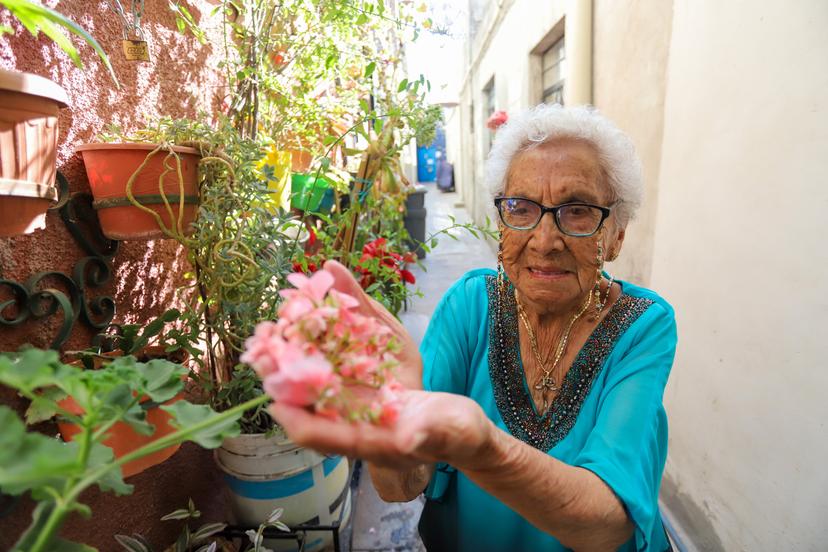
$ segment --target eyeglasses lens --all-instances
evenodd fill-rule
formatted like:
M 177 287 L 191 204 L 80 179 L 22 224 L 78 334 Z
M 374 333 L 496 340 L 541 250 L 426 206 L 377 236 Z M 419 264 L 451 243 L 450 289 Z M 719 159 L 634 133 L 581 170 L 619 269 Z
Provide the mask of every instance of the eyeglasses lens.
M 559 226 L 564 233 L 575 235 L 586 235 L 594 233 L 598 228 L 602 219 L 602 211 L 593 207 L 582 205 L 565 205 L 560 208 L 557 214 Z
M 506 198 L 500 204 L 500 212 L 505 224 L 512 227 L 520 229 L 533 227 L 537 222 L 541 214 L 541 210 L 540 206 L 530 201 L 520 199 Z

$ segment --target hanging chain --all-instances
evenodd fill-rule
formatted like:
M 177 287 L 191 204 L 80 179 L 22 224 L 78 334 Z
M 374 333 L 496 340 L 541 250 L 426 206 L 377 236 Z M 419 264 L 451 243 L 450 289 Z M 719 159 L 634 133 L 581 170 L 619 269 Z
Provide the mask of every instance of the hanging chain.
M 139 40 L 144 40 L 144 34 L 140 23 L 144 13 L 144 0 L 131 0 L 130 11 L 130 17 L 128 17 L 121 0 L 109 0 L 110 7 L 119 17 L 121 21 L 123 29 L 123 36 L 124 40 L 128 40 L 132 36 L 137 36 Z

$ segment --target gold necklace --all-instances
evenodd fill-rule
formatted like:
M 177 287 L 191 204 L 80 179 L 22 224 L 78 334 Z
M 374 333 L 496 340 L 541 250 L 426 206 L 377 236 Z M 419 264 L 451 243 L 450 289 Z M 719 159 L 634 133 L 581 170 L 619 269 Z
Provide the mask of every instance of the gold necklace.
M 529 322 L 526 314 L 518 295 L 517 288 L 514 293 L 517 306 L 518 313 L 527 331 L 530 341 L 531 348 L 536 361 L 544 373 L 534 387 L 535 391 L 541 391 L 543 399 L 543 413 L 547 410 L 549 406 L 548 393 L 560 390 L 555 380 L 553 373 L 565 351 L 572 328 L 577 320 L 585 313 L 592 301 L 592 293 L 588 294 L 587 299 L 580 311 L 572 317 L 564 333 L 558 343 L 554 360 L 551 367 L 547 369 L 546 364 L 541 358 L 538 347 L 536 335 Z

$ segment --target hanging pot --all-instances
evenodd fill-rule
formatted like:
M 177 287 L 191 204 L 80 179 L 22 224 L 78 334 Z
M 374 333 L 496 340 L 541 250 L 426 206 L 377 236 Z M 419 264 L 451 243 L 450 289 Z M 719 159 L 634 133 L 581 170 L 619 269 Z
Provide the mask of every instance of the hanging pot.
M 112 240 L 149 240 L 169 237 L 158 223 L 157 215 L 164 227 L 186 235 L 191 231 L 190 225 L 196 218 L 199 203 L 198 186 L 199 182 L 198 167 L 201 157 L 195 148 L 175 146 L 171 148 L 180 161 L 182 180 L 179 181 L 175 157 L 169 150 L 160 150 L 153 153 L 159 146 L 153 144 L 135 143 L 91 143 L 81 145 L 77 149 L 82 155 L 103 234 Z M 131 192 L 136 201 L 142 205 L 143 209 L 133 204 L 127 195 L 127 183 L 134 177 Z M 169 205 L 165 205 L 164 197 Z
M 276 434 L 269 437 L 264 434 L 248 434 L 228 439 L 214 452 L 216 463 L 224 473 L 229 492 L 230 503 L 236 522 L 243 525 L 255 527 L 264 521 L 274 509 L 281 507 L 285 510 L 281 520 L 293 529 L 298 525 L 332 525 L 341 519 L 342 526 L 346 525 L 351 513 L 351 501 L 348 460 L 340 456 L 326 457 L 309 449 L 303 448 L 290 441 L 282 431 L 277 430 Z M 304 550 L 314 552 L 328 548 L 332 543 L 331 531 L 309 531 L 306 536 Z M 265 546 L 275 550 L 296 550 L 296 542 L 285 540 L 270 539 Z
M 55 184 L 59 109 L 67 107 L 68 98 L 65 91 L 52 81 L 32 74 L 0 70 L 0 237 L 26 234 L 45 227 L 46 211 L 58 200 L 58 192 Z

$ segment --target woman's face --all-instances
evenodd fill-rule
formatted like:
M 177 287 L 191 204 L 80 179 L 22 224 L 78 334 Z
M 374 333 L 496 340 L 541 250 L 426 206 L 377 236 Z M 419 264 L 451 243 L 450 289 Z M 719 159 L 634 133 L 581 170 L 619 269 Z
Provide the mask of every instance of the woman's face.
M 521 299 L 540 314 L 577 308 L 595 284 L 599 236 L 602 236 L 605 260 L 612 259 L 617 255 L 624 237 L 624 230 L 618 226 L 614 212 L 603 222 L 603 231 L 589 237 L 571 237 L 560 232 L 551 213 L 546 213 L 536 227 L 530 230 L 519 230 L 503 227 L 503 263 L 505 272 L 521 294 Z M 571 202 L 583 202 L 606 207 L 614 201 L 613 195 L 600 167 L 597 153 L 589 143 L 561 138 L 521 152 L 512 161 L 507 177 L 505 196 L 517 196 L 531 199 L 545 206 L 555 206 Z

